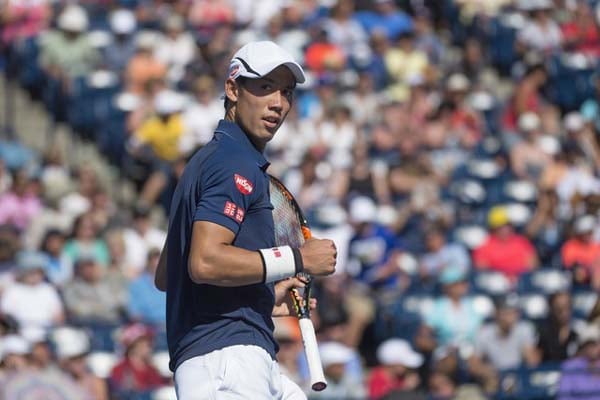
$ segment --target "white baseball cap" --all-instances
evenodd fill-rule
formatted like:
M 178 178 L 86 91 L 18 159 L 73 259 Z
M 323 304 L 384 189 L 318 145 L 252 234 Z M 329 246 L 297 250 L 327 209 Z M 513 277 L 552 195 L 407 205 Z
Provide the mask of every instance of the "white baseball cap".
M 30 343 L 23 337 L 18 335 L 11 334 L 0 338 L 0 362 L 7 356 L 12 354 L 15 355 L 25 355 L 29 353 L 31 349 Z
M 81 32 L 85 31 L 88 27 L 89 23 L 87 15 L 85 10 L 81 7 L 77 5 L 69 5 L 64 9 L 58 17 L 57 22 L 58 27 L 63 30 L 77 32 Z
M 297 83 L 304 83 L 305 79 L 305 75 L 303 69 L 293 58 L 291 54 L 278 45 L 271 41 L 255 41 L 247 44 L 240 48 L 234 55 L 230 63 L 228 73 L 228 78 L 235 79 L 240 76 L 254 79 L 263 77 L 268 74 L 280 65 L 284 65 L 289 68 L 295 78 Z
M 133 32 L 136 28 L 137 23 L 133 12 L 127 9 L 118 9 L 111 13 L 109 21 L 110 26 L 113 31 L 118 34 L 129 34 Z
M 88 334 L 83 330 L 66 326 L 55 329 L 52 334 L 52 340 L 54 344 L 56 355 L 58 359 L 66 359 L 86 354 L 90 349 L 90 342 Z
M 421 366 L 423 362 L 423 356 L 412 349 L 412 348 L 408 342 L 404 340 L 396 338 L 392 338 L 385 341 L 377 348 L 377 358 L 380 363 L 384 365 L 402 365 L 408 368 L 417 368 Z
M 319 350 L 323 366 L 326 367 L 335 364 L 345 364 L 352 360 L 354 356 L 354 351 L 350 348 L 340 343 L 336 342 L 327 342 L 319 346 Z

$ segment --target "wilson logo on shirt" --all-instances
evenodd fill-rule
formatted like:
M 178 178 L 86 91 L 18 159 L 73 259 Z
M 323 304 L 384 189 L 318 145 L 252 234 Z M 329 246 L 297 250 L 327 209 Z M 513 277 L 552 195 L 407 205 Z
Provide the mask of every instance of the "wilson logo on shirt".
M 243 194 L 245 195 L 249 195 L 253 190 L 253 184 L 246 178 L 240 175 L 236 174 L 234 174 L 234 181 L 238 190 Z

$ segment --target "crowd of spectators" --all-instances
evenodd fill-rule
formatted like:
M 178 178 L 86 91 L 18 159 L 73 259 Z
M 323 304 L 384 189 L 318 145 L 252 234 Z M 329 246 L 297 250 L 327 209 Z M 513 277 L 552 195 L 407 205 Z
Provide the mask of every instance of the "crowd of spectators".
M 593 0 L 189 0 L 114 0 L 85 2 L 8 0 L 0 7 L 1 63 L 8 86 L 18 86 L 44 105 L 52 120 L 44 152 L 38 154 L 18 141 L 19 134 L 7 124 L 0 147 L 0 399 L 22 390 L 47 390 L 73 399 L 173 399 L 171 374 L 165 366 L 165 295 L 154 288 L 153 276 L 164 241 L 170 197 L 188 158 L 209 139 L 223 113 L 222 86 L 231 54 L 250 40 L 273 40 L 291 52 L 306 69 L 309 79 L 297 88 L 294 107 L 267 150 L 271 173 L 280 177 L 297 197 L 316 235 L 335 239 L 338 249 L 338 269 L 335 276 L 315 282 L 319 307 L 313 315 L 329 387 L 322 393 L 311 392 L 296 319 L 275 320 L 281 368 L 314 399 L 599 399 L 600 393 L 600 302 L 600 93 L 600 2 Z M 94 144 L 136 189 L 134 201 L 125 201 L 99 179 L 95 164 L 71 165 L 52 141 L 52 129 L 66 123 L 80 138 Z

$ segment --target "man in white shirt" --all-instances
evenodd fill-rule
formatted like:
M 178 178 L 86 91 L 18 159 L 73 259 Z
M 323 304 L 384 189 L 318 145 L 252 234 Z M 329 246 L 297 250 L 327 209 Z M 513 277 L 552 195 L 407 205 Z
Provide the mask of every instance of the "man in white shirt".
M 133 221 L 132 226 L 123 230 L 123 238 L 125 245 L 125 264 L 132 270 L 123 271 L 125 275 L 131 278 L 137 277 L 144 269 L 147 261 L 148 253 L 152 249 L 162 249 L 166 238 L 166 233 L 162 230 L 153 226 L 150 217 L 150 209 L 145 207 L 135 207 L 133 214 Z
M 64 321 L 64 314 L 62 302 L 56 289 L 44 281 L 44 274 L 47 258 L 43 253 L 27 251 L 19 254 L 17 258 L 17 281 L 7 288 L 0 299 L 0 312 L 11 316 L 18 321 L 21 335 L 25 337 L 59 324 Z

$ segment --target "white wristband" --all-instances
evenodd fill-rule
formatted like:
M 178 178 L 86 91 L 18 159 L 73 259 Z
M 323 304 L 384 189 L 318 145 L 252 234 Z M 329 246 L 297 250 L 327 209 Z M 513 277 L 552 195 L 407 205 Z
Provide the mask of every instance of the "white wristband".
M 258 250 L 262 258 L 264 270 L 264 282 L 266 283 L 278 281 L 295 275 L 296 271 L 295 260 L 293 251 L 290 246 L 282 246 L 271 248 Z

